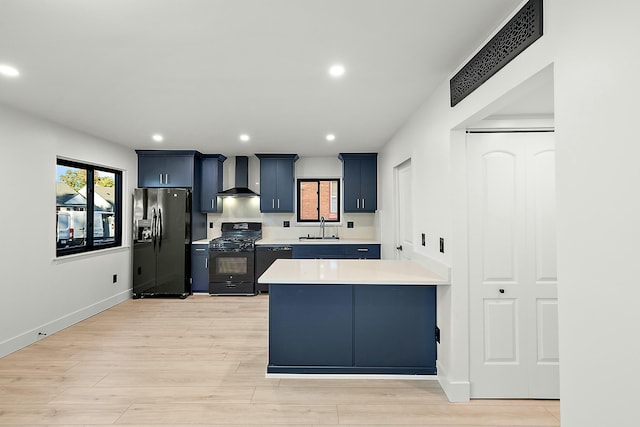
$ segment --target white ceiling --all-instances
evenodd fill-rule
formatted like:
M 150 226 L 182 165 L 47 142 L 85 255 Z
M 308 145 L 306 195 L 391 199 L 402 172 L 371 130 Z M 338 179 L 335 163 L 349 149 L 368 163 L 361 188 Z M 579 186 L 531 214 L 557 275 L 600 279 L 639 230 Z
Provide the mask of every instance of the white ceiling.
M 376 151 L 385 144 L 431 92 L 451 74 L 521 2 L 512 0 L 62 0 L 0 0 L 0 64 L 12 64 L 22 72 L 17 79 L 0 78 L 0 103 L 133 148 L 190 149 L 230 156 L 274 152 L 296 153 L 309 156 L 356 151 Z M 347 72 L 341 80 L 330 79 L 326 71 L 333 62 L 343 62 Z M 157 132 L 166 136 L 163 143 L 152 142 L 151 135 Z M 244 131 L 252 136 L 248 143 L 241 143 L 237 136 Z M 334 133 L 337 138 L 332 144 L 324 140 L 326 133 Z

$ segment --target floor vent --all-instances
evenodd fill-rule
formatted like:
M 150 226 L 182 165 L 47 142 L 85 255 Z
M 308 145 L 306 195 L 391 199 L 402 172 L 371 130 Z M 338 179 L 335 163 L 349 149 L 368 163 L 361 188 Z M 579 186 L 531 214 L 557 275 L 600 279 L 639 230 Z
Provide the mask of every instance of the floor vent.
M 480 86 L 503 67 L 543 35 L 543 0 L 529 0 L 521 10 L 469 61 L 463 67 L 450 81 L 450 89 L 451 107 L 456 105 Z

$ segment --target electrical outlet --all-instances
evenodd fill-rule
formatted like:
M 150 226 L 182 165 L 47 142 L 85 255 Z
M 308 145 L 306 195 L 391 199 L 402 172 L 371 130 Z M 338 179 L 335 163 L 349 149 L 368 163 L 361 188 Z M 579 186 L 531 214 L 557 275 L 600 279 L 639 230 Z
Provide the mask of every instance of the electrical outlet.
M 354 228 L 354 222 L 352 221 L 348 221 L 347 224 L 347 228 Z
M 283 227 L 285 228 L 289 228 L 290 226 L 290 221 L 286 220 L 288 221 L 283 221 Z
M 444 238 L 440 238 L 440 245 L 439 243 L 440 248 L 439 249 L 441 253 L 444 253 L 445 251 L 444 247 L 445 243 L 444 242 Z
M 213 222 L 209 222 L 209 228 L 212 229 L 214 228 L 214 224 Z
M 117 283 L 118 279 L 117 274 L 113 274 L 112 279 L 112 283 L 115 283 L 113 284 Z
M 440 343 L 440 331 L 439 327 L 436 326 L 435 329 L 435 338 L 437 343 Z
M 422 233 L 421 236 L 421 242 L 422 246 L 426 246 L 426 240 L 425 233 Z

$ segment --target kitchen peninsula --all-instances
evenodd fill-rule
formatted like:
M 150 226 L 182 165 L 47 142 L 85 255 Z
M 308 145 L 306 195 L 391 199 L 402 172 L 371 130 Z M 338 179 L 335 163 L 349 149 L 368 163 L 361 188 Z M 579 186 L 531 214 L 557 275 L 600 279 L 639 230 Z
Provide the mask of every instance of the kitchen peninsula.
M 308 259 L 278 259 L 259 279 L 259 283 L 269 283 L 269 359 L 267 373 L 278 374 L 384 374 L 431 375 L 436 373 L 436 285 L 447 285 L 448 281 L 415 262 L 390 260 Z

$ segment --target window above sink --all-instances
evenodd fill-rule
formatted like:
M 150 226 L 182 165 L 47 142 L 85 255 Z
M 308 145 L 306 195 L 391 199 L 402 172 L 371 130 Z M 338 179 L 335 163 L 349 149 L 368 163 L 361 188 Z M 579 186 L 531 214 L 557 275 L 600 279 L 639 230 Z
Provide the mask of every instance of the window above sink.
M 321 222 L 323 217 L 325 223 L 340 223 L 340 179 L 337 178 L 333 179 L 297 179 L 297 223 L 314 223 Z

